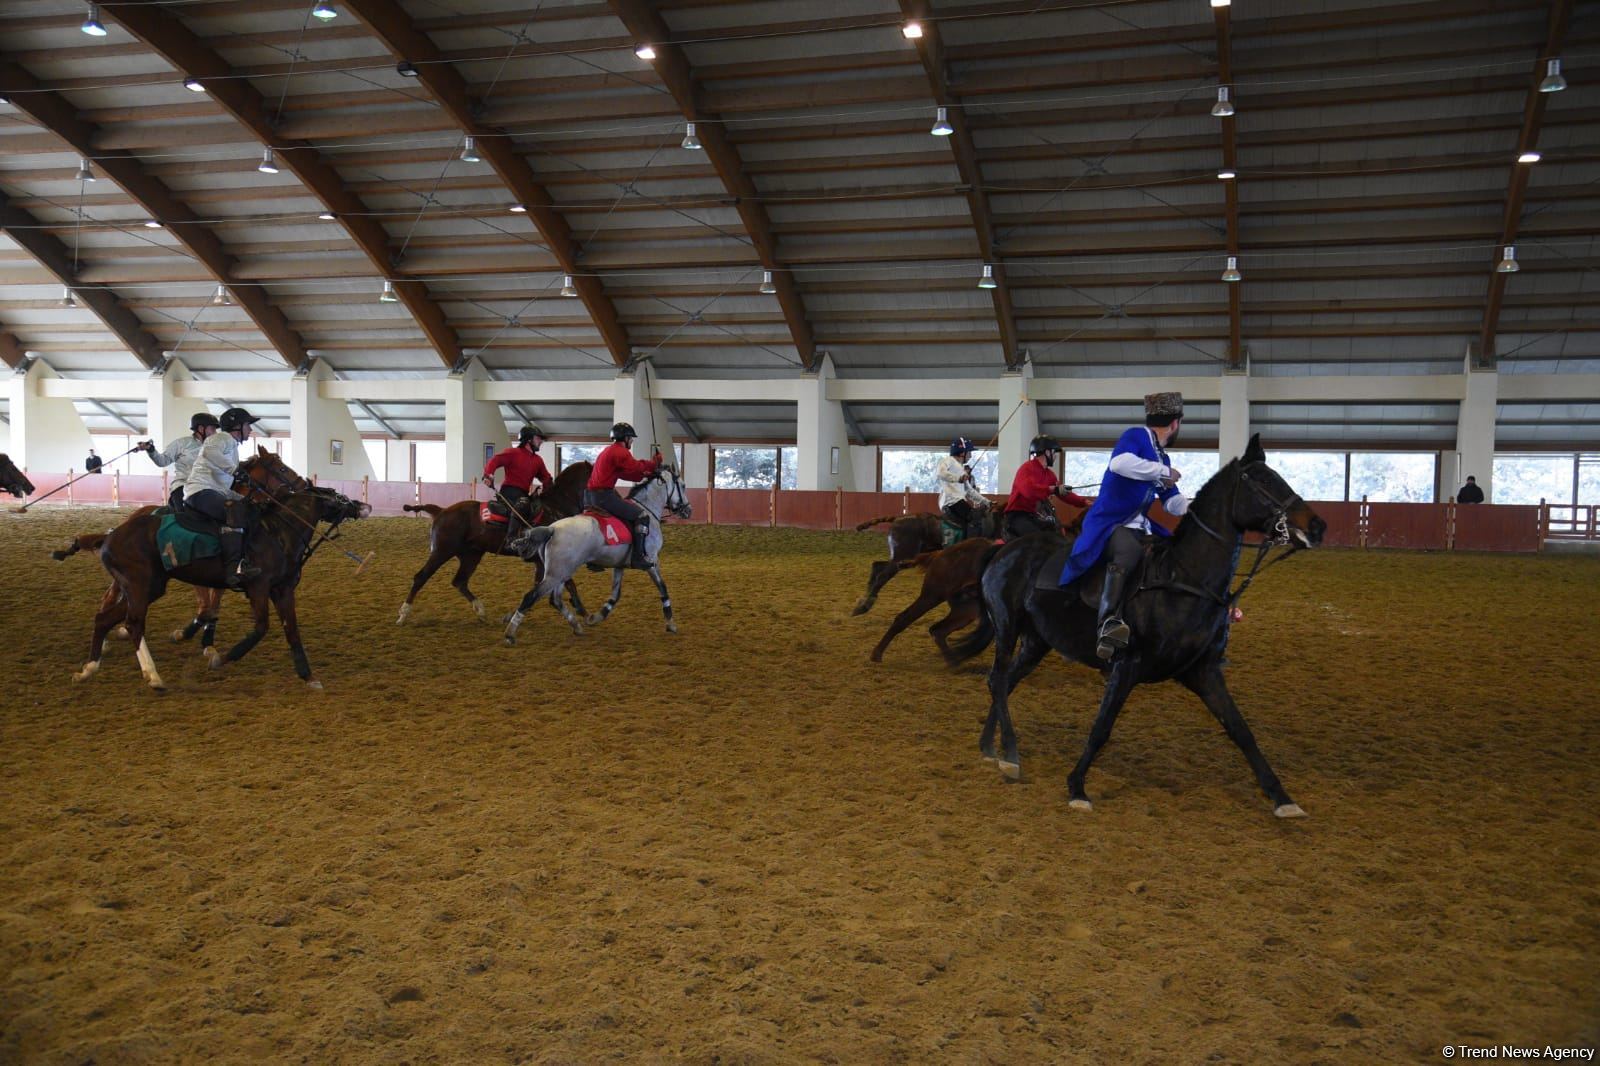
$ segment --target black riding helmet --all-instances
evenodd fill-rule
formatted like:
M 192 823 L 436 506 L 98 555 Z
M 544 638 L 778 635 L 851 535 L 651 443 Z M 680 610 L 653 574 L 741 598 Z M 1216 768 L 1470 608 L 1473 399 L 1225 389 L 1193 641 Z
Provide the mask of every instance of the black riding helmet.
M 221 427 L 218 418 L 208 412 L 198 412 L 191 417 L 190 426 L 192 434 L 198 432 L 204 427 Z
M 949 449 L 949 454 L 953 456 L 958 456 L 970 453 L 974 451 L 974 446 L 971 440 L 962 436 L 957 436 L 951 443 Z
M 260 417 L 252 415 L 248 410 L 240 407 L 234 407 L 225 411 L 220 418 L 218 425 L 223 432 L 232 432 L 237 429 L 260 421 Z
M 526 424 L 521 427 L 518 438 L 519 445 L 529 443 L 535 438 L 545 439 L 546 435 L 538 426 L 531 424 Z
M 639 436 L 631 424 L 624 422 L 618 422 L 611 427 L 610 435 L 612 440 L 625 443 Z
M 1051 435 L 1041 434 L 1032 439 L 1029 446 L 1029 456 L 1053 453 L 1061 450 L 1061 446 L 1058 440 Z

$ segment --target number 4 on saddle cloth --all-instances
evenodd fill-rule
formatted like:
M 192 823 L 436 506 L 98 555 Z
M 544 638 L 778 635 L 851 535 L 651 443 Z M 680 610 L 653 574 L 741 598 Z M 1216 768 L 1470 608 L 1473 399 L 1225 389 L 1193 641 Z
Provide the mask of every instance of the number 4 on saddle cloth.
M 585 517 L 593 518 L 600 527 L 603 536 L 607 545 L 631 544 L 632 540 L 632 532 L 629 526 L 621 520 L 610 514 L 592 509 L 586 509 L 583 513 Z

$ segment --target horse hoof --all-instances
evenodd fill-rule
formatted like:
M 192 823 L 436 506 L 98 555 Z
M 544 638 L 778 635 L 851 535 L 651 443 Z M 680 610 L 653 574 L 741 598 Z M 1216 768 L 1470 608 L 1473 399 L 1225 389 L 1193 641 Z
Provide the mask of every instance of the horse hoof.
M 587 635 L 586 629 L 580 624 L 575 624 L 571 627 L 575 636 L 583 637 Z
M 1275 808 L 1274 813 L 1276 817 L 1286 819 L 1307 817 L 1306 813 L 1298 804 L 1291 802 L 1279 806 Z
M 996 763 L 1001 773 L 1007 780 L 1014 781 L 1020 781 L 1022 777 L 1020 763 L 1016 762 L 1009 762 L 1002 759 L 997 759 Z
M 167 690 L 164 682 L 159 679 L 148 682 L 151 689 L 158 693 L 163 693 Z
M 208 657 L 208 665 L 210 670 L 220 670 L 224 665 L 224 660 L 222 656 L 215 653 Z
M 1092 811 L 1093 807 L 1092 803 L 1088 799 L 1082 798 L 1075 798 L 1070 800 L 1068 805 L 1070 809 L 1084 811 Z
M 473 600 L 471 605 L 477 617 L 480 622 L 485 622 L 487 617 L 486 609 L 480 600 Z
M 516 643 L 516 639 L 514 635 L 508 635 L 504 636 L 502 643 L 506 647 L 514 647 Z
M 172 631 L 171 636 L 172 643 L 180 643 L 185 640 L 183 628 L 177 628 Z
M 312 690 L 317 691 L 322 691 L 324 687 L 320 680 L 314 679 L 309 679 L 307 682 L 307 687 Z
M 604 620 L 603 616 L 597 612 L 588 616 L 583 623 L 588 626 L 597 626 Z
M 397 626 L 405 623 L 410 613 L 411 604 L 406 603 L 401 606 L 396 622 Z
M 678 628 L 674 622 L 668 622 L 665 627 L 668 634 L 678 634 Z
M 74 683 L 82 682 L 91 678 L 98 671 L 98 663 L 92 662 L 85 665 L 80 672 L 75 673 L 73 676 Z

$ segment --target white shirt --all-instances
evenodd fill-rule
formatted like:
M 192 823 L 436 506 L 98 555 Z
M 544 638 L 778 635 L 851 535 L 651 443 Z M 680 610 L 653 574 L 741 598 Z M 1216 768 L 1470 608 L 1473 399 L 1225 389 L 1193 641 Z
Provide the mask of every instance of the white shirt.
M 1112 457 L 1109 466 L 1111 472 L 1131 480 L 1153 482 L 1170 481 L 1172 472 L 1170 467 L 1157 461 L 1144 459 L 1131 452 L 1122 452 Z M 1189 501 L 1181 491 L 1161 503 L 1165 510 L 1176 518 L 1186 513 Z M 1150 533 L 1150 524 L 1146 514 L 1139 512 L 1126 521 L 1123 526 L 1145 533 Z M 1158 451 L 1160 450 L 1160 443 L 1152 429 L 1145 427 Z
M 175 466 L 172 483 L 175 487 L 183 485 L 186 481 L 203 442 L 192 435 L 174 439 L 164 451 L 152 451 L 148 453 L 152 461 L 159 467 Z
M 965 467 L 956 456 L 948 455 L 940 460 L 935 474 L 939 484 L 939 506 L 941 510 L 964 499 L 976 507 L 987 507 L 989 502 L 976 488 L 972 482 L 961 483 L 961 479 L 968 475 Z
M 238 499 L 242 496 L 232 490 L 233 475 L 239 464 L 239 442 L 228 432 L 217 432 L 207 439 L 197 453 L 191 470 L 184 483 L 185 498 L 191 498 L 200 491 L 211 490 L 219 492 L 227 499 Z

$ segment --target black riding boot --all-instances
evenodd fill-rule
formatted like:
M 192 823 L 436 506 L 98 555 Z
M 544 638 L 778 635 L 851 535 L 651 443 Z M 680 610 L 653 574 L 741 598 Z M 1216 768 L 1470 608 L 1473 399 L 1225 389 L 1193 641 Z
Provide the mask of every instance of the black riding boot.
M 1108 661 L 1127 647 L 1131 636 L 1131 630 L 1121 618 L 1121 605 L 1127 572 L 1114 563 L 1107 566 L 1098 612 L 1100 624 L 1096 653 L 1100 659 Z
M 244 557 L 245 547 L 245 535 L 243 529 L 227 526 L 221 528 L 219 539 L 226 582 L 229 588 L 238 588 L 245 582 L 259 575 L 260 569 L 250 564 Z
M 630 562 L 631 567 L 641 569 L 648 569 L 646 558 L 646 540 L 650 530 L 649 518 L 644 518 L 637 522 L 633 528 L 632 552 Z

